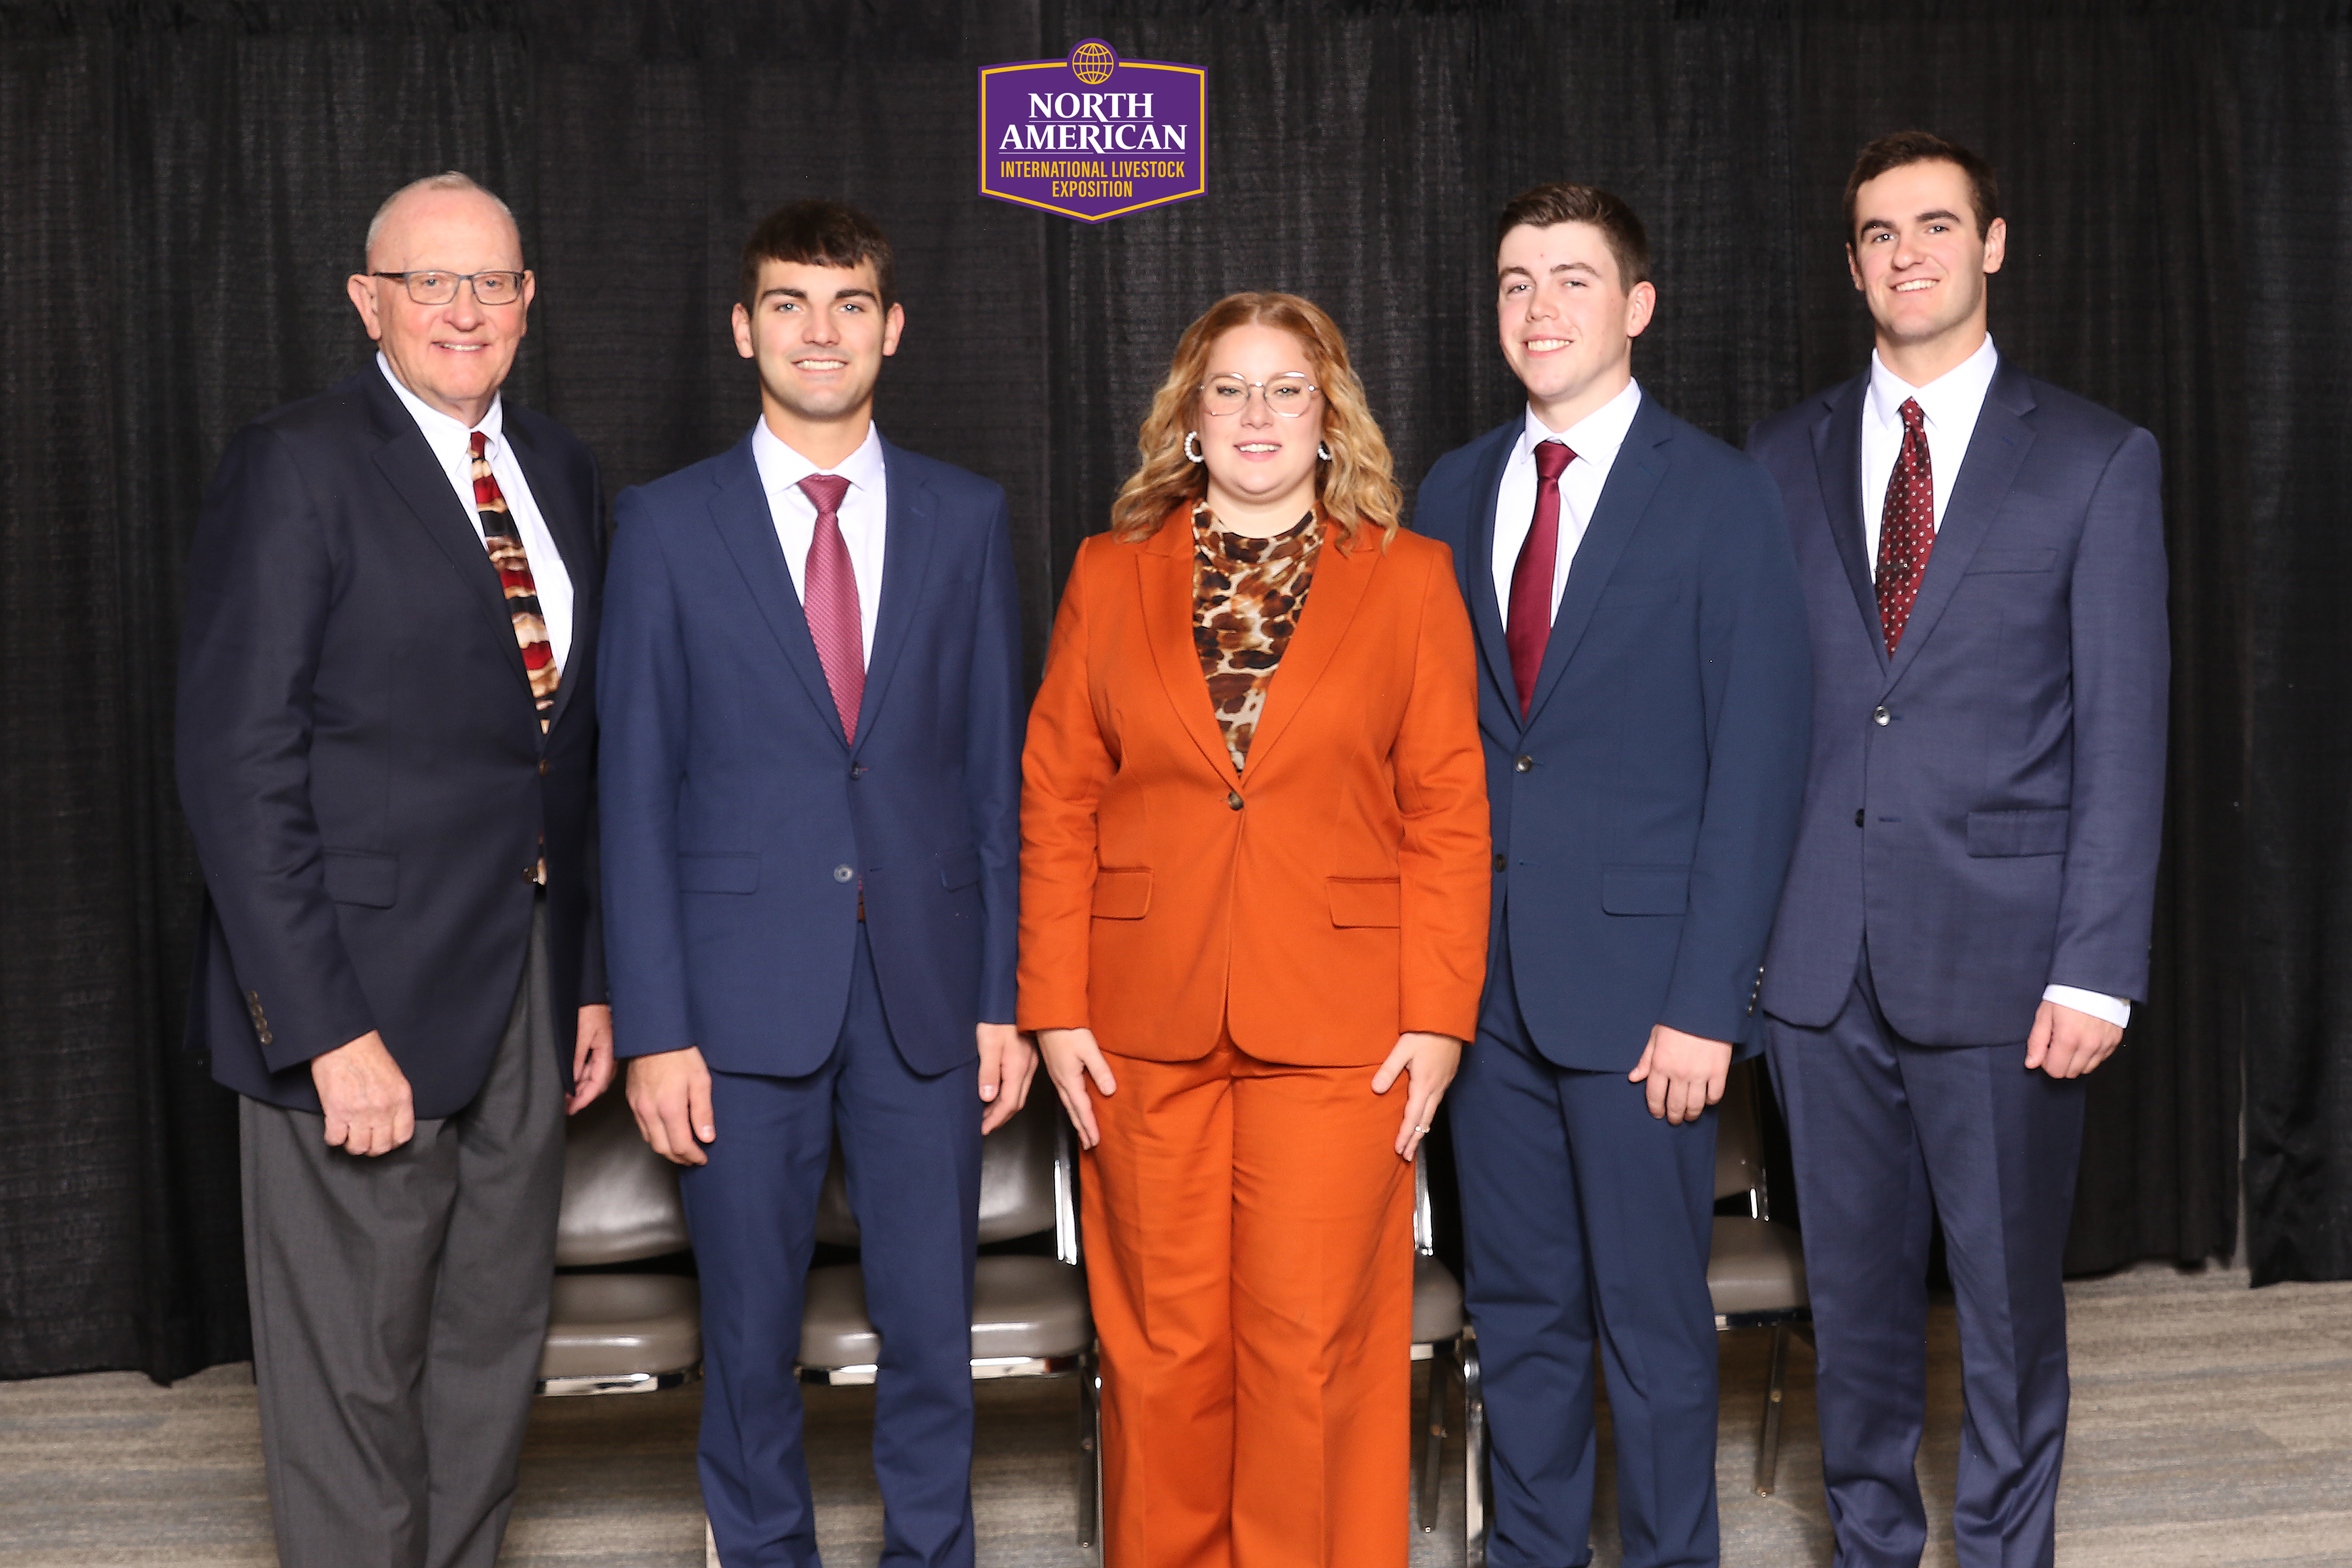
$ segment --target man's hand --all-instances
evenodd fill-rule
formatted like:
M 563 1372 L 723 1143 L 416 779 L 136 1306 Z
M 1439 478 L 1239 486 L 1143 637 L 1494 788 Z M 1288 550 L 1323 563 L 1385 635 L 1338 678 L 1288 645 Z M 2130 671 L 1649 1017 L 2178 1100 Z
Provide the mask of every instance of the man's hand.
M 1037 1060 L 1031 1042 L 1013 1025 L 982 1023 L 976 1026 L 979 1058 L 978 1096 L 987 1107 L 981 1124 L 983 1136 L 1004 1124 L 1024 1106 Z
M 702 1146 L 716 1141 L 709 1073 L 697 1047 L 632 1058 L 627 1074 L 626 1095 L 642 1135 L 656 1152 L 679 1165 L 703 1165 L 709 1161 Z
M 2120 1026 L 2084 1012 L 2045 1000 L 2040 1004 L 2028 1044 L 2024 1066 L 2028 1071 L 2039 1068 L 2054 1079 L 2070 1079 L 2085 1075 L 2104 1062 L 2119 1047 L 2124 1032 Z
M 374 1030 L 311 1059 L 310 1066 L 325 1116 L 324 1141 L 356 1155 L 381 1156 L 407 1142 L 415 1132 L 412 1086 Z
M 1464 1046 L 1460 1039 L 1436 1033 L 1409 1032 L 1402 1035 L 1372 1080 L 1374 1092 L 1384 1096 L 1402 1074 L 1409 1079 L 1409 1093 L 1394 1152 L 1409 1163 L 1414 1159 L 1419 1146 L 1430 1131 L 1440 1101 L 1457 1071 Z
M 574 1089 L 566 1100 L 566 1114 L 575 1114 L 595 1100 L 611 1081 L 614 1068 L 613 1016 L 609 1005 L 591 1005 L 579 1007 L 573 1063 Z
M 1035 1037 L 1049 1076 L 1078 1134 L 1082 1148 L 1093 1149 L 1101 1141 L 1088 1092 L 1088 1079 L 1106 1097 L 1116 1092 L 1117 1085 L 1105 1057 L 1089 1027 L 1071 1029 L 1040 1029 Z
M 1641 1059 L 1629 1076 L 1630 1081 L 1647 1084 L 1646 1098 L 1650 1113 L 1676 1125 L 1697 1121 L 1706 1108 L 1721 1100 L 1734 1052 L 1732 1044 L 1687 1034 L 1661 1024 L 1654 1027 Z

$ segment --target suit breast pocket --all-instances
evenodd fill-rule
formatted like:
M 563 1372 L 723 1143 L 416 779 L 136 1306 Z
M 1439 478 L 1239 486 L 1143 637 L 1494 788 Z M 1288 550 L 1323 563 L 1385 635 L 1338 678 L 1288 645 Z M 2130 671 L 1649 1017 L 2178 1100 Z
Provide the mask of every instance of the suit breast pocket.
M 1612 581 L 1604 587 L 1595 607 L 1601 612 L 1645 608 L 1672 604 L 1680 596 L 1681 585 L 1677 581 L 1666 579 Z
M 2057 563 L 2058 552 L 2053 548 L 2032 549 L 1979 549 L 1970 560 L 1965 575 L 2033 574 L 2052 572 Z

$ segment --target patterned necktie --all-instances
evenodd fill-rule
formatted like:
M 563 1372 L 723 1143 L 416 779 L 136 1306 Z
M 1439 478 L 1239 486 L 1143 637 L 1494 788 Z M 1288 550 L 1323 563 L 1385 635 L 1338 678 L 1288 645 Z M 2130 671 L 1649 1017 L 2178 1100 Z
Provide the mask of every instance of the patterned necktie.
M 1887 650 L 1891 656 L 1898 648 L 1935 542 L 1934 489 L 1929 449 L 1924 430 L 1924 413 L 1916 399 L 1906 399 L 1899 407 L 1904 425 L 1903 443 L 1890 476 L 1883 507 L 1875 578 L 1875 589 Z
M 1557 565 L 1560 500 L 1558 480 L 1576 455 L 1563 443 L 1548 439 L 1533 448 L 1539 479 L 1532 523 L 1515 564 L 1511 580 L 1506 638 L 1523 719 L 1528 714 L 1548 642 L 1553 611 L 1552 592 Z
M 485 432 L 474 431 L 469 436 L 472 481 L 479 522 L 490 559 L 499 575 L 530 681 L 543 734 L 548 730 L 560 682 L 527 552 L 490 466 Z
M 804 614 L 847 739 L 854 743 L 866 676 L 859 595 L 846 545 L 839 525 L 839 509 L 850 484 L 841 476 L 814 473 L 798 482 L 815 508 L 817 517 L 804 568 Z

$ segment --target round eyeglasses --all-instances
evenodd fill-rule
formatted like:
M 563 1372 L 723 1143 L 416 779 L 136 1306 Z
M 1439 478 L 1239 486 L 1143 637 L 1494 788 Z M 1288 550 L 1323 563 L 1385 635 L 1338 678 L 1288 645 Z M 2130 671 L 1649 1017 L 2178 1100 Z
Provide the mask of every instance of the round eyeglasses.
M 371 276 L 402 282 L 413 301 L 427 305 L 446 304 L 454 300 L 460 284 L 471 284 L 476 300 L 484 307 L 512 304 L 520 299 L 525 273 L 509 270 L 458 274 L 436 269 L 402 272 L 373 272 Z
M 1223 374 L 1210 376 L 1202 385 L 1202 397 L 1206 413 L 1214 417 L 1237 414 L 1246 407 L 1254 390 L 1261 392 L 1266 407 L 1278 416 L 1298 418 L 1310 408 L 1318 389 L 1304 373 L 1288 373 L 1261 382 L 1252 383 L 1237 374 Z

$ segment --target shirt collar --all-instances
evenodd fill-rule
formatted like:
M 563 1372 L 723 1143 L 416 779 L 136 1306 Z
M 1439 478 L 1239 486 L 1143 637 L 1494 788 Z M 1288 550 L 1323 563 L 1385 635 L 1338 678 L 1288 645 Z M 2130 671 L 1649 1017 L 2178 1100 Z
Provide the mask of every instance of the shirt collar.
M 1632 380 L 1611 400 L 1565 430 L 1555 432 L 1545 425 L 1531 406 L 1527 410 L 1517 452 L 1528 455 L 1540 442 L 1557 439 L 1566 444 L 1578 458 L 1602 468 L 1610 467 L 1627 436 L 1642 398 L 1638 381 Z
M 1970 356 L 1927 385 L 1915 388 L 1885 366 L 1874 348 L 1872 353 L 1868 405 L 1873 418 L 1888 429 L 1900 429 L 1902 402 L 1915 398 L 1919 402 L 1927 424 L 1949 428 L 1971 426 L 1985 398 L 1998 363 L 1998 353 L 1989 334 Z
M 488 435 L 489 449 L 496 449 L 502 433 L 502 396 L 495 395 L 486 415 L 478 425 L 470 426 L 426 404 L 400 380 L 381 350 L 375 357 L 378 369 L 415 421 L 429 444 L 437 452 L 469 450 L 471 431 L 478 429 Z
M 864 440 L 845 460 L 829 470 L 824 469 L 776 436 L 763 417 L 756 421 L 751 437 L 755 462 L 765 482 L 775 490 L 797 486 L 807 476 L 826 471 L 849 480 L 854 489 L 871 494 L 880 490 L 885 470 L 878 427 L 870 422 Z

